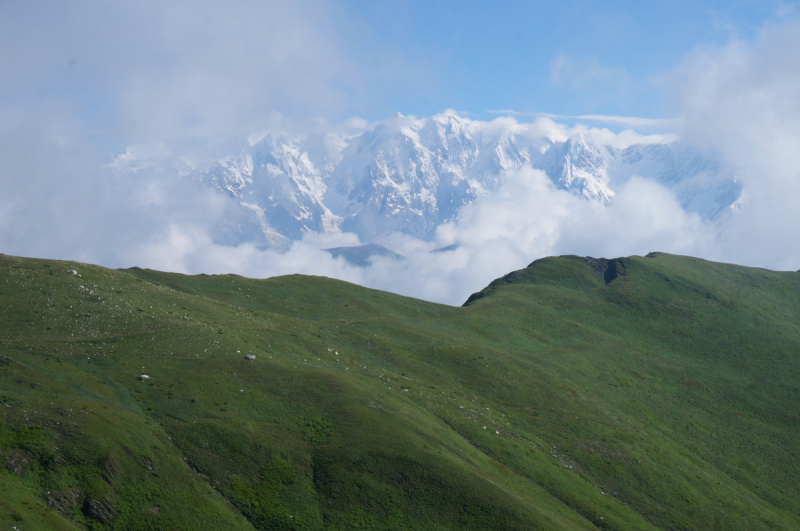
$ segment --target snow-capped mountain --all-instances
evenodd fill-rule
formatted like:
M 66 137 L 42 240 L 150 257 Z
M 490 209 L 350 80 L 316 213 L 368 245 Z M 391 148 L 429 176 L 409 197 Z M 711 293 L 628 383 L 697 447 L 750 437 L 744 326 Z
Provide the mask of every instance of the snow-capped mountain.
M 545 171 L 555 186 L 592 201 L 610 205 L 614 199 L 614 189 L 635 175 L 653 179 L 674 191 L 684 207 L 711 220 L 723 214 L 742 194 L 733 172 L 716 161 L 691 150 L 671 135 L 630 136 L 634 142 L 604 130 L 569 128 L 544 119 L 524 125 L 506 117 L 489 122 L 474 121 L 450 112 L 423 119 L 396 115 L 358 132 L 301 135 L 273 131 L 237 154 L 220 160 L 198 178 L 235 199 L 241 208 L 220 231 L 219 239 L 227 243 L 250 241 L 266 247 L 285 246 L 306 232 L 355 232 L 364 242 L 396 230 L 423 239 L 430 239 L 439 225 L 457 218 L 459 209 L 502 185 L 506 171 L 528 166 Z

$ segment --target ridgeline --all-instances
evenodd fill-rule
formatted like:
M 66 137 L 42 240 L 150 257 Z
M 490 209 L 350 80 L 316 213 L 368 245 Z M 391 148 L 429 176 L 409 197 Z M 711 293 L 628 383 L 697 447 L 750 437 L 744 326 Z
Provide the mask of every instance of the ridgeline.
M 137 269 L 115 270 L 80 263 L 0 256 L 0 528 L 5 529 L 383 529 L 621 529 L 799 529 L 800 521 L 800 273 L 774 272 L 652 252 L 647 256 L 606 260 L 569 256 L 543 259 L 493 282 L 458 308 L 428 303 L 325 278 L 294 275 L 258 281 L 233 275 L 189 276 Z

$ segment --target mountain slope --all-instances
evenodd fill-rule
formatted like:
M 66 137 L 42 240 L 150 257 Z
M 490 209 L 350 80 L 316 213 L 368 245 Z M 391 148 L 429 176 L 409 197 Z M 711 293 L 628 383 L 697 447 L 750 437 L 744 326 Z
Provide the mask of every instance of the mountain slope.
M 0 257 L 1 338 L 0 481 L 15 496 L 0 501 L 2 524 L 41 527 L 319 529 L 790 529 L 800 527 L 800 433 L 795 405 L 800 397 L 800 276 L 659 254 L 611 260 L 571 257 L 547 258 L 495 281 L 461 308 L 436 305 L 318 277 L 290 276 L 258 281 L 234 276 L 187 276 L 144 270 L 116 271 L 75 263 Z

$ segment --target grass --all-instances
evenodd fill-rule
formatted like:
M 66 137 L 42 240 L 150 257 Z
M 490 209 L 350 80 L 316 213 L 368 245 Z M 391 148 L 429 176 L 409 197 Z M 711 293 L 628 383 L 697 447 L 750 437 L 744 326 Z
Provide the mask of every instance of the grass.
M 427 303 L 324 278 L 294 275 L 259 281 L 231 275 L 187 276 L 136 269 L 120 271 L 85 264 L 0 256 L 0 488 L 13 494 L 0 500 L 0 526 L 38 529 L 800 529 L 800 274 L 759 270 L 658 253 L 609 261 L 575 257 L 547 258 L 499 279 L 458 308 Z

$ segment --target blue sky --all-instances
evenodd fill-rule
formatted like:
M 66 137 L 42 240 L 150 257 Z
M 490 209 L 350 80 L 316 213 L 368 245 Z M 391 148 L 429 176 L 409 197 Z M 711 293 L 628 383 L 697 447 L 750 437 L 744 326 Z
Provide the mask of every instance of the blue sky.
M 796 16 L 791 3 L 766 1 L 587 1 L 537 2 L 513 1 L 497 2 L 475 1 L 450 2 L 410 0 L 399 2 L 345 1 L 341 13 L 365 29 L 362 38 L 354 42 L 354 54 L 365 56 L 363 61 L 376 61 L 372 51 L 394 52 L 418 67 L 425 77 L 418 85 L 401 84 L 400 88 L 381 87 L 381 93 L 366 99 L 366 105 L 355 107 L 354 113 L 377 119 L 393 111 L 427 116 L 449 107 L 487 118 L 486 110 L 508 109 L 568 115 L 599 114 L 650 117 L 667 117 L 671 111 L 658 84 L 659 75 L 676 67 L 688 53 L 699 48 L 722 45 L 733 39 L 751 40 L 765 24 L 779 24 Z

